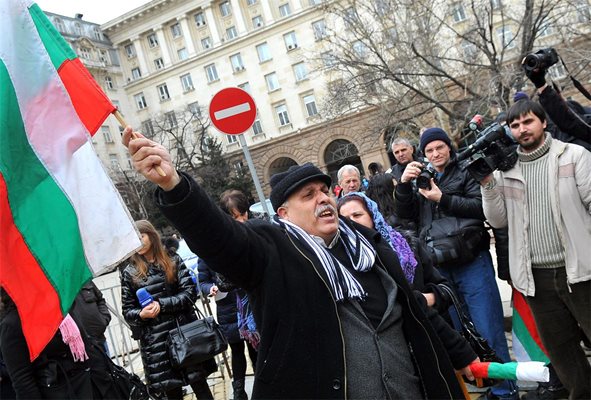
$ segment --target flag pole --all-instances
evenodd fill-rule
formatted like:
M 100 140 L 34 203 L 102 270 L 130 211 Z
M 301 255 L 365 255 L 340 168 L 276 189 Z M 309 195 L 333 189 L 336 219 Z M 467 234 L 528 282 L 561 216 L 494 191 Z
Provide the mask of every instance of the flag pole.
M 127 124 L 122 115 L 117 108 L 114 110 L 113 114 L 119 123 L 123 128 L 127 127 Z M 165 177 L 167 175 L 159 165 L 156 165 L 155 168 L 158 174 L 161 176 Z M 136 139 L 138 137 L 133 131 L 132 134 L 132 138 Z

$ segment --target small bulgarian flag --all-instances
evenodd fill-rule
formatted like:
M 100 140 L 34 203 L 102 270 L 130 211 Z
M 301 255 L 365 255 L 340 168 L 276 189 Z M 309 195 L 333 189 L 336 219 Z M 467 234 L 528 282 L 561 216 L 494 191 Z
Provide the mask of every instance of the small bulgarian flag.
M 513 351 L 517 361 L 540 361 L 546 364 L 550 362 L 540 338 L 531 310 L 524 297 L 519 291 L 513 289 L 512 298 L 513 308 L 512 323 Z
M 506 363 L 486 362 L 478 362 L 470 364 L 469 366 L 475 378 L 505 379 L 512 380 L 518 380 L 536 382 L 549 382 L 549 370 L 543 362 L 529 361 L 531 362 L 510 362 Z
M 84 282 L 105 268 L 116 264 L 139 248 L 141 244 L 133 222 L 119 195 L 104 169 L 91 144 L 91 136 L 115 108 L 94 81 L 65 41 L 54 28 L 38 6 L 27 0 L 0 0 L 0 284 L 17 305 L 31 360 L 36 358 L 53 336 Z

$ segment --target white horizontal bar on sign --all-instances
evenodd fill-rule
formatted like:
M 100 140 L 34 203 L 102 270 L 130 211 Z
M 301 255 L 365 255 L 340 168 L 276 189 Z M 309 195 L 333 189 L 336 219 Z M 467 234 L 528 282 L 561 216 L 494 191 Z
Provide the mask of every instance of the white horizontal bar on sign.
M 224 109 L 214 112 L 214 115 L 217 120 L 219 120 L 234 116 L 251 110 L 250 104 L 247 102 L 241 104 Z

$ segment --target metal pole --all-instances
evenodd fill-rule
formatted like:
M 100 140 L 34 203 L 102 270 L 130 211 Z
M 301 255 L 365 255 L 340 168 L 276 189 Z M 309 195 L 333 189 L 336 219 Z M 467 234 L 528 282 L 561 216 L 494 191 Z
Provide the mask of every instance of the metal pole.
M 264 211 L 270 219 L 271 215 L 268 209 L 266 199 L 262 190 L 255 167 L 252 160 L 246 141 L 243 134 L 239 134 L 238 138 L 248 165 L 258 196 Z

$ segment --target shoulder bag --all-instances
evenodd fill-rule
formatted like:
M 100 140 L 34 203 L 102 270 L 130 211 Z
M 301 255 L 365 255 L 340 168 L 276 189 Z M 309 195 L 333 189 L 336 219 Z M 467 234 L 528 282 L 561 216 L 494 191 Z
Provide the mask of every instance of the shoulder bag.
M 207 360 L 224 351 L 228 348 L 228 343 L 219 326 L 212 316 L 205 317 L 199 309 L 193 305 L 200 319 L 181 326 L 175 317 L 177 327 L 169 331 L 167 345 L 170 361 L 173 367 L 179 369 L 183 369 Z
M 496 354 L 495 350 L 491 348 L 487 341 L 476 329 L 472 320 L 465 313 L 458 298 L 452 289 L 445 285 L 439 285 L 439 288 L 448 295 L 451 300 L 459 319 L 461 327 L 460 333 L 469 344 L 479 358 L 481 362 L 491 362 L 504 363 Z M 498 382 L 492 379 L 482 379 L 482 383 L 478 385 L 479 387 L 488 386 L 492 386 Z

